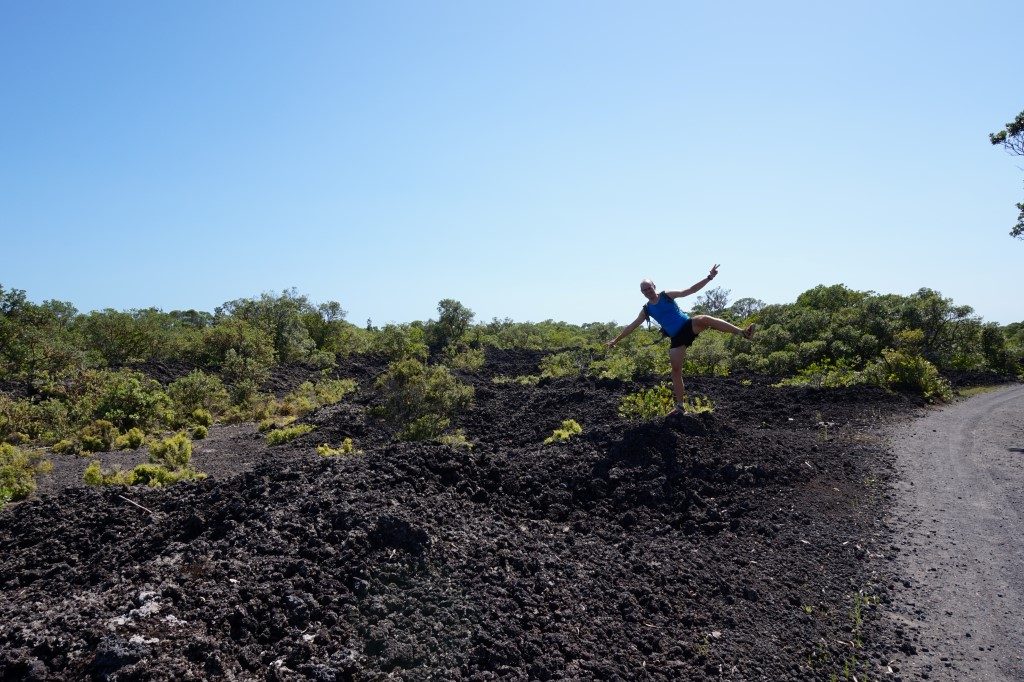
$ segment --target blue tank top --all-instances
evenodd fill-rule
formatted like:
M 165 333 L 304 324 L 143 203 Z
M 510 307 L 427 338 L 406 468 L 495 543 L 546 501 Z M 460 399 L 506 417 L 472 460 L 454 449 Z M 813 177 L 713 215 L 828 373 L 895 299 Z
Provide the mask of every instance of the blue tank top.
M 653 304 L 647 303 L 644 307 L 648 314 L 656 320 L 668 336 L 675 336 L 682 328 L 688 319 L 687 315 L 680 310 L 674 299 L 667 296 L 665 292 L 660 292 L 657 303 Z

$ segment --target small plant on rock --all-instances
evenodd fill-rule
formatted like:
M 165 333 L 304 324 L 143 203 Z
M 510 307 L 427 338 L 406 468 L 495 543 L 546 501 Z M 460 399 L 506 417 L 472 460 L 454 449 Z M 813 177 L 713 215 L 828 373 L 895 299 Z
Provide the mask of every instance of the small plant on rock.
M 138 465 L 129 472 L 132 476 L 129 485 L 138 484 L 144 484 L 150 487 L 159 487 L 189 480 L 201 480 L 206 478 L 206 474 L 187 467 L 178 469 L 169 469 L 163 466 L 151 463 Z
M 296 421 L 297 417 L 293 416 L 283 416 L 279 417 L 270 417 L 263 419 L 258 423 L 257 428 L 259 432 L 264 433 L 268 432 L 274 429 L 279 429 L 287 426 Z
M 81 449 L 87 452 L 103 452 L 112 450 L 119 435 L 118 429 L 112 422 L 102 419 L 97 419 L 83 429 L 79 436 L 79 440 L 81 444 Z
M 436 438 L 436 441 L 441 444 L 453 447 L 463 447 L 467 449 L 473 449 L 473 443 L 468 440 L 463 429 L 458 429 L 451 433 L 446 433 Z
M 183 432 L 170 437 L 150 444 L 149 463 L 139 465 L 129 470 L 115 470 L 108 472 L 103 472 L 99 461 L 92 461 L 83 474 L 83 481 L 90 485 L 129 485 L 145 484 L 153 488 L 189 480 L 200 480 L 206 477 L 204 473 L 196 471 L 190 466 L 192 451 L 191 441 Z
M 398 432 L 398 439 L 405 441 L 424 441 L 433 439 L 439 437 L 450 424 L 450 419 L 434 414 L 428 414 L 417 418 L 409 422 Z
M 311 431 L 315 428 L 311 425 L 303 424 L 296 425 L 270 431 L 265 438 L 267 444 L 272 446 L 287 443 Z
M 492 378 L 492 383 L 499 385 L 516 384 L 526 386 L 537 386 L 541 378 L 539 375 L 521 375 L 517 376 L 499 375 Z
M 97 460 L 93 460 L 85 470 L 83 474 L 83 481 L 88 485 L 98 486 L 101 485 L 117 485 L 128 486 L 133 485 L 137 482 L 134 469 L 125 470 L 115 469 L 112 471 L 104 472 L 101 467 L 101 463 Z M 138 465 L 141 467 L 151 467 L 155 465 Z
M 192 453 L 192 443 L 184 433 L 179 433 L 173 436 L 150 444 L 149 462 L 171 469 L 185 468 L 189 465 Z
M 356 454 L 360 453 L 355 448 L 354 443 L 352 438 L 346 437 L 339 446 L 335 448 L 326 443 L 319 446 L 316 449 L 319 454 L 324 457 L 331 457 Z
M 687 397 L 683 402 L 683 409 L 686 414 L 691 414 L 712 413 L 715 408 L 713 402 L 707 396 L 696 396 L 692 397 Z
M 141 429 L 134 427 L 122 435 L 115 437 L 114 446 L 117 450 L 137 449 L 143 445 L 145 439 L 145 435 Z
M 562 420 L 561 427 L 554 430 L 551 436 L 544 440 L 544 444 L 550 444 L 568 441 L 572 438 L 582 433 L 582 427 L 576 420 Z
M 667 415 L 674 407 L 674 396 L 672 390 L 666 386 L 662 385 L 624 396 L 620 402 L 619 413 L 623 418 L 634 420 L 647 420 Z
M 323 380 L 315 384 L 311 382 L 305 382 L 283 398 L 278 407 L 278 414 L 300 417 L 322 406 L 339 402 L 349 393 L 355 390 L 356 382 L 350 379 Z
M 75 440 L 69 439 L 62 439 L 54 444 L 51 449 L 55 454 L 77 454 L 80 446 Z

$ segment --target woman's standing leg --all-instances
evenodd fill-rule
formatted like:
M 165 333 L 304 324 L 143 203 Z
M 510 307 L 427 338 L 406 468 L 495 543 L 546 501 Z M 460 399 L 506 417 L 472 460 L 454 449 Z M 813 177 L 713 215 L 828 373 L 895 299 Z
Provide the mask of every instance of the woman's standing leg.
M 685 398 L 685 388 L 682 377 L 682 369 L 687 346 L 678 346 L 669 350 L 671 366 L 671 373 L 673 385 L 673 390 L 676 404 L 679 405 L 683 403 Z

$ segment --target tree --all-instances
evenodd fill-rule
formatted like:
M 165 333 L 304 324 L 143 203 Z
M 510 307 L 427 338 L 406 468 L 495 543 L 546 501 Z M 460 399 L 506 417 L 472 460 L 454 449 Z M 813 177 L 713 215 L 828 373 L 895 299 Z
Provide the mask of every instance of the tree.
M 40 305 L 29 302 L 24 291 L 16 289 L 5 290 L 0 284 L 0 378 L 21 381 L 31 394 L 46 384 L 57 381 L 62 377 L 80 370 L 83 358 L 72 327 L 78 316 L 75 308 L 69 302 L 47 301 Z
M 729 314 L 733 317 L 740 320 L 744 320 L 757 313 L 767 305 L 759 299 L 749 297 L 745 297 L 734 302 L 729 308 Z
M 991 144 L 996 145 L 1001 145 L 1010 153 L 1020 156 L 1024 156 L 1024 112 L 1020 112 L 1014 121 L 1007 123 L 1003 130 L 989 135 Z M 1017 238 L 1024 238 L 1024 203 L 1015 204 L 1020 212 L 1016 224 L 1009 234 Z
M 280 297 L 267 293 L 262 294 L 260 298 L 240 299 L 224 303 L 215 310 L 217 322 L 226 317 L 231 317 L 244 320 L 267 333 L 272 340 L 277 361 L 286 364 L 305 360 L 314 349 L 315 344 L 301 318 L 304 313 L 318 313 L 305 295 L 301 295 L 294 288 L 282 291 Z
M 719 287 L 715 287 L 706 291 L 698 297 L 692 309 L 695 314 L 706 314 L 714 316 L 721 316 L 727 307 L 730 290 Z
M 474 313 L 455 299 L 443 299 L 438 304 L 439 319 L 435 322 L 431 320 L 427 326 L 427 343 L 432 353 L 438 353 L 459 342 L 468 329 L 474 317 Z

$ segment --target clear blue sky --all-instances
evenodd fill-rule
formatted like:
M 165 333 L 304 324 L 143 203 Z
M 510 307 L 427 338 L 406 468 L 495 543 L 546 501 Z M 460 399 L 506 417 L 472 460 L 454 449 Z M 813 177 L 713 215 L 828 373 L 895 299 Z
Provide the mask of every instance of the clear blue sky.
M 0 6 L 0 284 L 27 290 L 31 300 L 68 299 L 81 309 L 146 307 L 211 309 L 223 301 L 294 286 L 315 301 L 338 300 L 357 324 L 428 319 L 441 298 L 458 298 L 482 319 L 629 321 L 643 302 L 637 283 L 647 275 L 664 288 L 685 288 L 721 262 L 718 286 L 771 303 L 787 302 L 819 282 L 905 295 L 927 285 L 1001 324 L 1024 319 L 1020 287 L 1024 242 L 1008 237 L 1024 194 L 1024 161 L 989 145 L 987 137 L 1024 109 L 1018 2 L 352 2 L 204 2 L 7 2 Z

